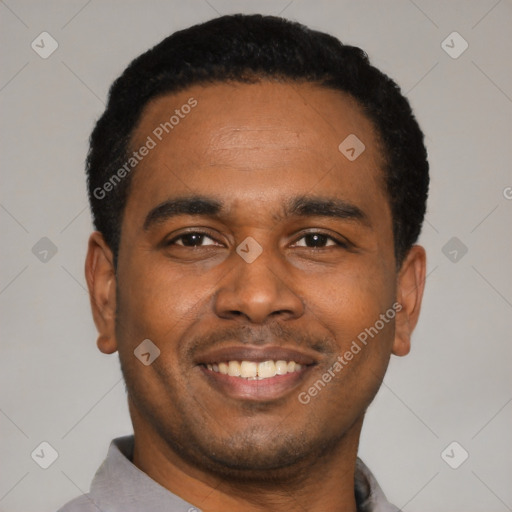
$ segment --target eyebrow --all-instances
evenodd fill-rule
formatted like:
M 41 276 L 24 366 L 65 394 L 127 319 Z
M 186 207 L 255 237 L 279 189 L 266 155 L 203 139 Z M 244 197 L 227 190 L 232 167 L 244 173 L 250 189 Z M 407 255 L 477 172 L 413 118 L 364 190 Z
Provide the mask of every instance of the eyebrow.
M 357 221 L 371 227 L 369 217 L 357 206 L 339 198 L 331 198 L 300 196 L 288 200 L 284 207 L 284 215 L 277 216 L 277 219 L 285 219 L 293 216 L 308 217 L 327 217 Z M 143 226 L 144 230 L 149 230 L 153 225 L 162 223 L 171 218 L 182 215 L 197 216 L 219 216 L 222 212 L 224 205 L 221 201 L 205 196 L 196 195 L 185 197 L 180 197 L 167 200 L 153 208 L 146 217 Z
M 203 216 L 216 216 L 221 212 L 223 205 L 220 201 L 204 196 L 191 196 L 189 197 L 181 197 L 168 200 L 160 204 L 151 210 L 146 217 L 143 226 L 145 231 L 149 229 L 154 225 L 161 223 L 173 217 L 182 215 Z
M 371 223 L 367 214 L 359 207 L 340 198 L 311 197 L 305 196 L 300 196 L 291 199 L 285 207 L 284 214 L 285 218 L 291 216 L 313 216 L 337 218 L 344 220 L 351 220 L 359 222 L 371 228 Z

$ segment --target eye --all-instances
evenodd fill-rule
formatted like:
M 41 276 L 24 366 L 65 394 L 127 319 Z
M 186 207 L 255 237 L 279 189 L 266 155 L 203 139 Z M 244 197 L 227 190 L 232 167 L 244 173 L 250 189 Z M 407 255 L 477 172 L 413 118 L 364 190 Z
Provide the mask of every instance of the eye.
M 216 241 L 206 234 L 201 232 L 188 232 L 180 235 L 168 241 L 166 245 L 170 246 L 174 245 L 188 247 L 196 247 L 207 246 L 220 245 Z
M 339 246 L 346 247 L 348 245 L 326 234 L 322 233 L 307 233 L 300 238 L 295 242 L 294 246 L 304 247 L 311 248 L 321 248 L 333 246 Z

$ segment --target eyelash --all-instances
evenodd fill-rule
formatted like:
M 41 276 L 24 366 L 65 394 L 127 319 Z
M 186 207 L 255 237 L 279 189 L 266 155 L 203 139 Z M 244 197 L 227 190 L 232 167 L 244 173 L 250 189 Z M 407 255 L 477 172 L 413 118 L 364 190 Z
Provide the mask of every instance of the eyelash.
M 320 247 L 316 247 L 300 246 L 305 248 L 314 249 L 323 249 L 336 246 L 343 248 L 348 249 L 350 245 L 349 243 L 338 239 L 332 236 L 320 231 L 314 231 L 312 232 L 307 232 L 303 234 L 299 238 L 295 240 L 294 244 L 303 239 L 307 236 L 312 236 L 316 235 L 326 237 L 328 241 L 332 241 L 336 245 L 331 245 Z M 164 243 L 166 247 L 177 245 L 184 247 L 196 248 L 202 246 L 186 246 L 183 244 L 176 244 L 176 242 L 186 236 L 197 235 L 208 238 L 218 244 L 220 243 L 213 237 L 207 232 L 200 231 L 192 231 L 183 233 Z

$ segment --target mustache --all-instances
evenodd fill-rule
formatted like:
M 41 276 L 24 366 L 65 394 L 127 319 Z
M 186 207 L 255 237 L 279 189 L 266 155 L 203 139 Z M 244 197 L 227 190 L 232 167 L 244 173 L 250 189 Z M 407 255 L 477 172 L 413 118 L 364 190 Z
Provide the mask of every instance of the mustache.
M 291 348 L 307 347 L 321 353 L 335 353 L 334 349 L 336 341 L 333 335 L 329 334 L 320 335 L 307 332 L 304 328 L 299 329 L 283 325 L 282 323 L 275 322 L 259 326 L 251 326 L 245 325 L 233 326 L 214 330 L 204 335 L 199 335 L 190 339 L 186 352 L 188 357 L 192 357 L 199 351 L 205 351 L 218 345 L 221 345 L 228 341 L 235 341 L 241 344 L 262 347 L 266 345 L 279 346 L 284 346 Z

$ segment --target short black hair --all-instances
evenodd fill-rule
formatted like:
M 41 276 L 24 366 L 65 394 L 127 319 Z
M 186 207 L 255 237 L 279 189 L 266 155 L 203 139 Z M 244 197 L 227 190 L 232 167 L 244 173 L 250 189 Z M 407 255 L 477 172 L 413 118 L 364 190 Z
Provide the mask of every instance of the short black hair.
M 219 17 L 174 33 L 133 61 L 111 87 L 107 106 L 92 132 L 87 160 L 88 190 L 95 228 L 102 233 L 117 262 L 123 214 L 130 187 L 132 173 L 110 186 L 107 195 L 102 187 L 122 168 L 130 157 L 131 139 L 145 106 L 156 97 L 181 91 L 193 85 L 228 82 L 251 83 L 266 80 L 300 83 L 309 82 L 346 93 L 355 98 L 376 129 L 382 148 L 384 180 L 392 214 L 395 255 L 398 266 L 419 236 L 425 213 L 429 181 L 429 169 L 423 134 L 406 99 L 395 82 L 370 64 L 367 54 L 358 47 L 343 44 L 333 36 L 314 30 L 296 22 L 273 16 L 236 14 Z

